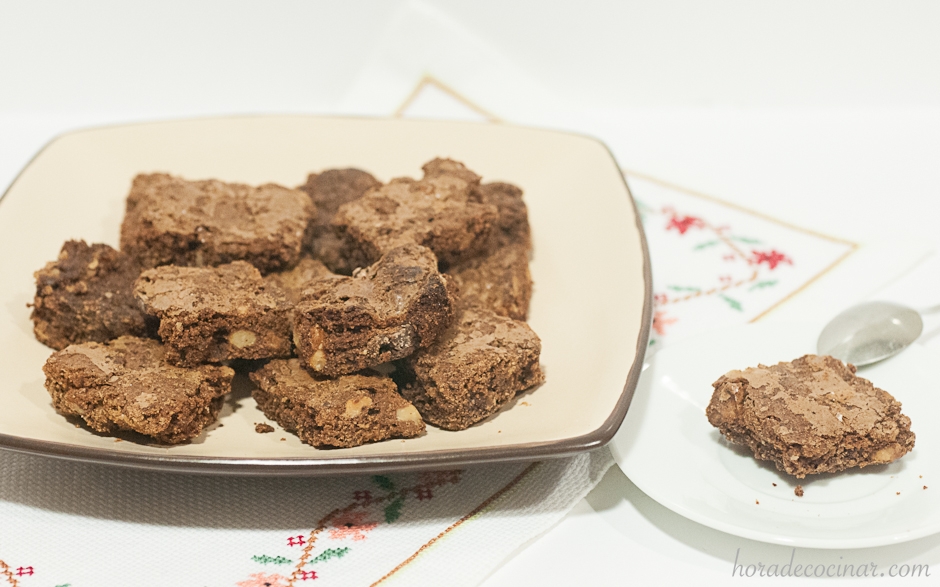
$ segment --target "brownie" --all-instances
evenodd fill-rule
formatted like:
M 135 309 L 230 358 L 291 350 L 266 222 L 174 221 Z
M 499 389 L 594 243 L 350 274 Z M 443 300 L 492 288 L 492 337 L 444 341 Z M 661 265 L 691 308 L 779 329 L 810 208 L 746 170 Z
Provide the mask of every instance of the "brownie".
M 372 188 L 378 187 L 382 184 L 370 174 L 358 169 L 329 169 L 318 174 L 310 174 L 306 183 L 298 188 L 309 195 L 317 211 L 316 218 L 312 224 L 310 248 L 315 256 L 334 272 L 349 275 L 355 267 L 351 266 L 343 253 L 343 241 L 336 228 L 331 225 L 332 218 L 341 205 L 359 198 Z
M 317 447 L 350 447 L 391 438 L 410 438 L 418 436 L 425 431 L 425 425 L 415 407 L 399 395 L 395 384 L 390 378 L 374 375 L 353 374 L 331 379 L 314 377 L 302 367 L 297 359 L 271 361 L 249 376 L 258 386 L 252 393 L 260 409 L 287 431 L 294 433 L 304 442 Z
M 732 443 L 748 447 L 757 459 L 771 461 L 781 471 L 801 479 L 810 474 L 841 471 L 849 468 L 890 463 L 913 449 L 915 436 L 910 429 L 910 419 L 901 413 L 901 404 L 888 393 L 855 374 L 855 367 L 828 356 L 806 355 L 793 361 L 729 372 L 713 383 L 714 391 L 706 412 L 709 421 Z
M 448 265 L 482 253 L 498 214 L 495 205 L 483 203 L 479 191 L 479 177 L 459 163 L 449 160 L 435 159 L 424 166 L 425 177 L 418 181 L 407 178 L 398 178 L 382 186 L 371 189 L 363 196 L 340 207 L 331 222 L 343 240 L 344 254 L 351 266 L 364 267 L 395 247 L 411 243 L 429 247 L 441 262 Z
M 91 244 L 75 240 L 64 243 L 57 259 L 35 273 L 36 290 L 31 317 L 37 340 L 59 351 L 71 344 L 94 341 L 103 342 L 125 335 L 138 336 L 155 335 L 155 326 L 149 323 L 133 297 L 132 285 L 142 269 L 135 260 L 105 244 Z
M 135 292 L 146 312 L 160 319 L 158 334 L 167 346 L 166 357 L 170 363 L 185 366 L 236 359 L 264 359 L 290 356 L 292 351 L 291 334 L 291 305 L 285 293 L 274 284 L 266 282 L 256 268 L 243 260 L 216 267 L 191 267 L 163 266 L 143 271 L 135 285 Z
M 460 301 L 462 305 L 483 308 L 516 320 L 526 320 L 532 293 L 532 281 L 529 269 L 529 249 L 523 244 L 511 244 L 496 249 L 488 255 L 471 259 L 451 268 L 448 273 L 453 277 L 460 292 Z
M 541 343 L 537 335 L 523 322 L 504 317 L 484 309 L 467 309 L 462 311 L 453 325 L 432 345 L 399 362 L 396 375 L 402 395 L 413 403 L 427 423 L 449 430 L 462 430 L 490 416 L 520 392 L 543 382 L 544 377 L 539 365 Z
M 477 190 L 483 203 L 492 205 L 497 208 L 498 216 L 491 237 L 489 249 L 506 245 L 522 245 L 527 249 L 531 249 L 531 238 L 527 207 L 524 202 L 522 190 L 516 186 L 508 183 L 497 182 L 480 185 Z
M 372 266 L 358 271 L 351 277 L 345 276 L 319 280 L 306 290 L 302 300 L 295 306 L 294 339 L 298 355 L 307 367 L 318 373 L 333 376 L 349 373 L 407 356 L 419 348 L 427 346 L 452 322 L 454 301 L 446 280 L 437 270 L 437 260 L 429 249 L 413 244 L 393 249 Z
M 131 337 L 121 337 L 106 343 L 91 342 L 70 346 L 53 354 L 43 367 L 46 378 L 46 386 L 56 410 L 63 414 L 82 418 L 90 428 L 101 433 L 113 434 L 119 431 L 131 431 L 148 436 L 162 443 L 175 444 L 187 441 L 199 435 L 205 427 L 216 420 L 225 395 L 230 391 L 234 371 L 228 367 L 204 365 L 191 369 L 169 365 L 164 360 L 164 347 L 156 340 Z
M 447 272 L 454 277 L 461 293 L 461 304 L 489 309 L 500 315 L 519 320 L 526 320 L 533 288 L 529 265 L 529 258 L 532 245 L 527 210 L 520 188 L 506 183 L 489 183 L 478 188 L 484 202 L 494 205 L 498 211 L 498 217 L 483 253 L 447 268 Z
M 125 217 L 121 227 L 121 249 L 139 259 L 145 267 L 154 267 L 167 264 L 186 266 L 212 266 L 239 260 L 248 261 L 264 273 L 291 266 L 298 261 L 315 212 L 309 197 L 302 192 L 271 184 L 256 187 L 235 183 L 227 183 L 216 180 L 190 181 L 160 173 L 137 175 L 127 199 Z
M 292 305 L 296 304 L 301 299 L 303 291 L 319 279 L 339 276 L 330 271 L 321 261 L 304 256 L 295 267 L 287 271 L 268 274 L 264 278 L 266 282 L 272 284 L 283 291 Z

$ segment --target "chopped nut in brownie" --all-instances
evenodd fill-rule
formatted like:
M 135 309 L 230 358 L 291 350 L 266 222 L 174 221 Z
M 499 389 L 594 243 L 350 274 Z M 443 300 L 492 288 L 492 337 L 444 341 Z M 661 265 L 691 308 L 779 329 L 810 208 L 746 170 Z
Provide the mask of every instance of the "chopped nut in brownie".
M 158 340 L 122 337 L 106 343 L 92 342 L 70 346 L 53 354 L 45 364 L 46 384 L 56 410 L 65 415 L 79 416 L 95 431 L 111 434 L 121 431 L 133 431 L 153 438 L 161 443 L 174 444 L 189 440 L 199 435 L 205 427 L 216 420 L 224 397 L 230 390 L 234 371 L 228 367 L 204 365 L 191 369 L 172 366 L 164 362 L 164 349 Z
M 756 459 L 772 461 L 779 470 L 800 478 L 807 475 L 892 462 L 913 449 L 915 436 L 910 429 L 910 419 L 901 413 L 901 404 L 885 391 L 873 386 L 869 381 L 855 375 L 855 367 L 828 356 L 807 355 L 793 361 L 729 372 L 713 383 L 714 392 L 706 411 L 709 422 L 733 443 L 749 447 Z
M 272 361 L 250 375 L 259 387 L 252 392 L 260 410 L 286 430 L 294 433 L 304 442 L 317 447 L 350 447 L 391 438 L 411 438 L 424 433 L 425 425 L 414 406 L 399 395 L 393 381 L 387 377 L 360 374 L 346 375 L 333 379 L 317 378 L 305 370 L 297 359 Z
M 794 490 L 794 494 L 798 497 L 803 497 L 804 495 L 804 490 L 802 486 L 803 485 L 797 485 Z
M 34 323 L 34 332 L 37 340 L 55 349 L 62 349 L 71 344 L 94 341 L 103 342 L 125 335 L 140 336 L 155 335 L 155 325 L 149 324 L 133 296 L 132 285 L 142 269 L 135 260 L 105 244 L 88 245 L 83 241 L 68 241 L 63 246 L 57 259 L 35 273 L 36 291 L 31 318 Z
M 425 165 L 425 176 L 421 181 L 405 178 L 396 179 L 380 187 L 371 189 L 363 196 L 340 207 L 331 221 L 344 239 L 344 253 L 352 266 L 363 267 L 373 262 L 393 248 L 410 243 L 429 247 L 443 264 L 451 264 L 476 255 L 483 250 L 497 217 L 496 205 L 482 203 L 478 190 L 480 178 L 457 162 L 437 159 Z
M 401 361 L 401 370 L 395 373 L 403 396 L 414 404 L 426 422 L 450 430 L 462 430 L 491 415 L 520 392 L 542 382 L 544 378 L 539 363 L 541 344 L 537 335 L 523 322 L 504 317 L 482 309 L 467 309 L 462 311 L 453 325 L 432 345 Z
M 135 285 L 135 292 L 147 313 L 160 319 L 159 334 L 167 347 L 166 358 L 170 363 L 185 366 L 236 359 L 260 359 L 291 356 L 291 306 L 285 293 L 273 284 L 265 282 L 256 268 L 243 260 L 216 267 L 190 267 L 162 266 L 142 272 Z
M 298 188 L 308 194 L 316 207 L 317 214 L 312 226 L 310 248 L 315 256 L 334 272 L 348 275 L 357 267 L 351 266 L 343 253 L 343 242 L 335 227 L 331 225 L 331 220 L 341 205 L 359 198 L 372 188 L 378 187 L 382 184 L 366 171 L 351 169 L 332 169 L 316 174 L 310 174 L 306 183 Z
M 138 175 L 134 180 L 126 205 L 126 213 L 121 229 L 121 249 L 135 257 L 146 267 L 173 264 L 183 266 L 212 266 L 239 260 L 248 261 L 264 273 L 291 266 L 297 262 L 315 212 L 309 197 L 302 192 L 271 184 L 256 187 L 214 180 L 190 181 L 160 173 Z
M 295 306 L 294 323 L 294 339 L 298 355 L 306 367 L 317 373 L 332 376 L 350 373 L 409 355 L 419 348 L 429 346 L 452 321 L 454 302 L 444 277 L 437 270 L 437 260 L 430 250 L 413 244 L 392 249 L 376 263 L 350 277 L 336 277 L 317 281 L 305 291 L 303 299 Z

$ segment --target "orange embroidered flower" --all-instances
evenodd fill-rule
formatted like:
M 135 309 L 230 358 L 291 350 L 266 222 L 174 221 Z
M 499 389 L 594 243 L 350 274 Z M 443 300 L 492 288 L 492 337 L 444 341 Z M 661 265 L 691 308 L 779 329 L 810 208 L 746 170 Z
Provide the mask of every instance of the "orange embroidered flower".
M 334 518 L 329 533 L 331 539 L 342 539 L 349 538 L 353 540 L 363 540 L 367 537 L 366 534 L 377 526 L 377 522 L 365 521 L 369 512 L 363 511 L 349 512 L 340 515 Z
M 254 574 L 249 575 L 250 579 L 236 583 L 237 587 L 287 587 L 288 583 L 288 578 L 278 574 L 252 573 Z

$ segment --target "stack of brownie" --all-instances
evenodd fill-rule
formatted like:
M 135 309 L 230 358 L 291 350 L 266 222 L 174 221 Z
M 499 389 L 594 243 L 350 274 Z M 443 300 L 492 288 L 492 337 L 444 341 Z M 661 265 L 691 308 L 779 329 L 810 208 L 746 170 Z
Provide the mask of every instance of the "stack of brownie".
M 422 180 L 400 178 L 383 185 L 366 172 L 348 168 L 313 174 L 296 191 L 271 184 L 256 187 L 215 181 L 189 181 L 163 174 L 139 175 L 133 182 L 122 227 L 120 252 L 102 244 L 67 241 L 58 258 L 36 273 L 37 290 L 32 317 L 37 339 L 58 350 L 43 367 L 54 406 L 61 414 L 80 417 L 93 430 L 104 433 L 133 430 L 166 444 L 191 440 L 216 419 L 236 369 L 246 369 L 257 387 L 252 394 L 264 414 L 315 447 L 348 447 L 385 439 L 416 437 L 425 431 L 425 422 L 449 430 L 462 430 L 492 415 L 518 393 L 542 382 L 539 339 L 525 323 L 532 287 L 528 266 L 531 244 L 526 208 L 519 188 L 503 183 L 485 184 L 461 163 L 439 158 L 425 165 Z

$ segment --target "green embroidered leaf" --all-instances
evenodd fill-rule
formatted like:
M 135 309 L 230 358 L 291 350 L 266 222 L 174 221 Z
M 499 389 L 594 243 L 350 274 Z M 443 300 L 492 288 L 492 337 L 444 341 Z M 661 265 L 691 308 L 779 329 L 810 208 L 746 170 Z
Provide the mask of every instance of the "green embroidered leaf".
M 743 308 L 740 302 L 721 293 L 719 297 L 728 303 L 732 309 L 739 311 L 743 311 Z
M 650 339 L 648 343 L 648 346 L 652 346 L 657 342 L 656 339 Z
M 265 555 L 256 555 L 252 556 L 252 560 L 259 563 L 264 564 L 276 564 L 278 565 L 289 564 L 293 561 L 282 556 L 272 557 Z
M 751 291 L 764 288 L 774 286 L 779 282 L 776 280 L 766 280 L 768 281 L 763 281 L 756 283 L 750 287 L 748 291 Z
M 711 240 L 713 241 L 708 241 L 695 246 L 692 250 L 701 250 L 718 244 L 721 242 L 718 240 Z
M 381 475 L 373 476 L 373 480 L 380 488 L 385 490 L 390 491 L 394 490 L 394 484 L 390 478 L 386 476 Z
M 687 291 L 690 292 L 698 292 L 702 289 L 694 287 L 672 286 L 667 286 L 667 289 L 674 291 L 681 292 Z
M 340 558 L 347 554 L 350 550 L 347 546 L 342 548 L 332 549 L 327 549 L 314 558 L 308 560 L 305 564 L 313 564 L 319 562 L 324 562 L 333 558 Z
M 401 515 L 401 510 L 404 503 L 404 499 L 400 497 L 384 508 L 384 513 L 386 522 L 391 523 L 397 520 Z
M 741 242 L 748 244 L 760 244 L 761 242 L 760 240 L 746 237 L 742 237 L 732 236 L 731 239 L 736 241 Z

